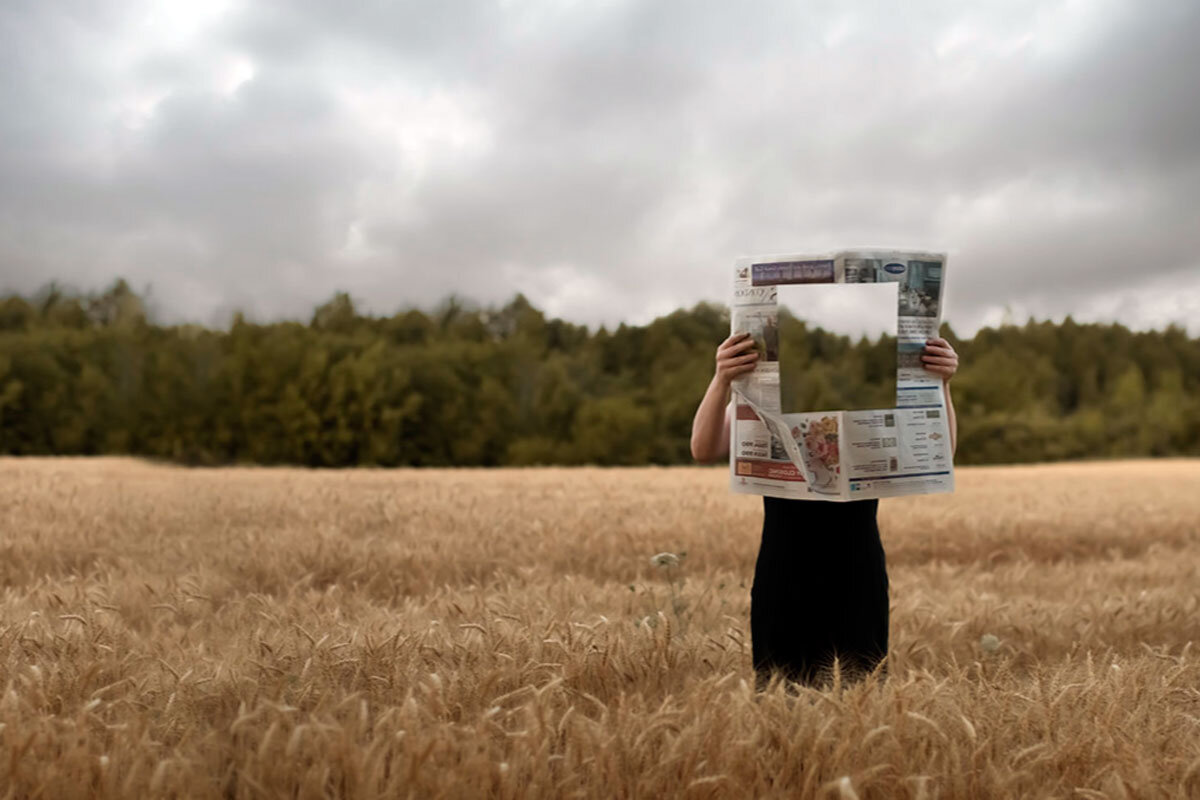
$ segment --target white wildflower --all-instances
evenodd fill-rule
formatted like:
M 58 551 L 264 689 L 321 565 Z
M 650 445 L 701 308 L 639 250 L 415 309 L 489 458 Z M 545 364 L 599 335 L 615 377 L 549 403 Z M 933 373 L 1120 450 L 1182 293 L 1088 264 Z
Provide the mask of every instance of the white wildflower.
M 680 562 L 680 558 L 676 554 L 668 552 L 662 552 L 651 557 L 650 562 L 654 567 L 662 568 L 678 566 Z

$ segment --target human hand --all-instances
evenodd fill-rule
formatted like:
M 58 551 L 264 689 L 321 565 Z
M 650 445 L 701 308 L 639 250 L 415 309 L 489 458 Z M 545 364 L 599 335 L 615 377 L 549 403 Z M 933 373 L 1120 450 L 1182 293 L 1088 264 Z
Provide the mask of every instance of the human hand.
M 959 362 L 958 355 L 946 339 L 939 337 L 933 337 L 927 340 L 922 357 L 923 366 L 926 370 L 942 377 L 943 382 L 948 383 L 957 370 Z
M 727 386 L 737 377 L 754 369 L 758 356 L 753 337 L 748 333 L 738 333 L 730 336 L 719 346 L 716 352 L 716 378 Z

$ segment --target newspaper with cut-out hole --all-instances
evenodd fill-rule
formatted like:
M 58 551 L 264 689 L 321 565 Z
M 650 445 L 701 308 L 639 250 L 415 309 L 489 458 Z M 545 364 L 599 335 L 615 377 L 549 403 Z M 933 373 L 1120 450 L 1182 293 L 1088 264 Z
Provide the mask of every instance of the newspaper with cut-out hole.
M 845 501 L 954 491 L 952 450 L 942 378 L 924 369 L 921 354 L 927 339 L 938 335 L 945 286 L 946 254 L 900 250 L 862 249 L 821 255 L 783 255 L 736 259 L 731 314 L 731 333 L 750 332 L 760 356 L 753 371 L 733 380 L 730 444 L 731 489 L 736 492 L 799 499 Z M 884 283 L 898 283 L 896 408 L 782 413 L 780 395 L 778 286 L 826 283 Z

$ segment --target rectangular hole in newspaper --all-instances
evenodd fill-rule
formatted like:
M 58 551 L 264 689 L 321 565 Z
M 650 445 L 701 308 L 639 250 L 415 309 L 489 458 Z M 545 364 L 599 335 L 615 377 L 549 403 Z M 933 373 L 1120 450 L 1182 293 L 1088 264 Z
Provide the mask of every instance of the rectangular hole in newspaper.
M 828 410 L 855 410 L 895 407 L 897 364 L 896 328 L 899 297 L 897 283 L 849 283 L 779 286 L 778 350 L 782 412 L 787 413 Z

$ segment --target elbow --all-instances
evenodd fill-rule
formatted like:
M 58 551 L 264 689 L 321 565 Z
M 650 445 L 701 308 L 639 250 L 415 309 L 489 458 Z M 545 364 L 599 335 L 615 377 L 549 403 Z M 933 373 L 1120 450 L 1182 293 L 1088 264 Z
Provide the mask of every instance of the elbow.
M 697 464 L 708 465 L 716 463 L 728 457 L 728 451 L 715 446 L 703 447 L 697 447 L 694 443 L 691 449 L 692 457 Z
M 691 455 L 694 461 L 700 464 L 709 464 L 716 460 L 716 455 L 711 447 L 707 447 L 702 443 L 693 438 L 691 441 L 690 448 Z

